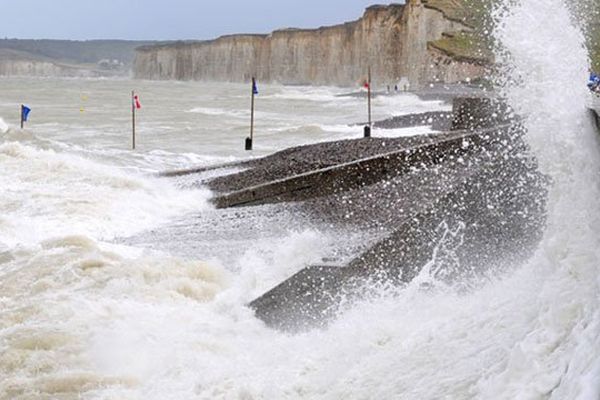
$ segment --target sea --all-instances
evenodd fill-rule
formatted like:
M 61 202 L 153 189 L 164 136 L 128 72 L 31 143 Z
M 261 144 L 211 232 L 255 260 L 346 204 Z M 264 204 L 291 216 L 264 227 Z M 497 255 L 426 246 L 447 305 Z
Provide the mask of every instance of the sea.
M 521 117 L 527 130 L 526 139 L 542 170 L 550 178 L 545 236 L 531 259 L 480 283 L 467 292 L 443 285 L 425 290 L 415 283 L 359 302 L 339 315 L 328 327 L 300 333 L 279 332 L 264 325 L 247 306 L 252 299 L 341 244 L 342 236 L 292 223 L 267 241 L 251 236 L 239 239 L 234 223 L 218 238 L 235 240 L 236 254 L 215 243 L 215 251 L 176 252 L 178 237 L 166 238 L 172 245 L 132 244 L 124 240 L 203 213 L 215 212 L 208 188 L 161 177 L 162 172 L 238 161 L 263 156 L 292 146 L 360 137 L 367 114 L 366 97 L 346 95 L 360 88 L 310 87 L 258 83 L 253 152 L 244 151 L 244 140 L 249 134 L 251 85 L 207 82 L 157 82 L 121 79 L 0 78 L 0 399 L 159 399 L 556 399 L 600 400 L 600 142 L 588 112 L 589 96 L 585 84 L 589 63 L 583 36 L 562 0 L 521 0 L 498 10 L 493 34 L 500 48 L 498 91 Z M 450 105 L 438 100 L 424 100 L 408 92 L 377 96 L 373 101 L 373 120 L 429 111 L 449 111 Z M 398 137 L 436 133 L 429 127 L 373 131 L 373 136 Z M 142 108 L 136 111 L 136 150 L 131 149 L 131 90 L 139 95 Z M 21 103 L 33 109 L 23 130 L 18 126 Z M 198 240 L 211 249 L 211 226 L 205 226 Z M 361 232 L 349 232 L 360 240 Z M 292 212 L 279 218 L 294 218 Z

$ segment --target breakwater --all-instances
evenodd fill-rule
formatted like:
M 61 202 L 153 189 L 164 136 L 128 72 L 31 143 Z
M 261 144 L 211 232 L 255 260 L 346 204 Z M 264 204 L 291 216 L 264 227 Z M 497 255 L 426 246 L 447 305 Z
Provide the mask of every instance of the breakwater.
M 530 257 L 541 237 L 544 223 L 546 180 L 530 157 L 520 120 L 502 103 L 491 97 L 456 98 L 446 133 L 400 138 L 373 138 L 339 141 L 291 148 L 263 158 L 218 167 L 223 171 L 215 176 L 206 170 L 188 170 L 191 181 L 201 180 L 215 192 L 213 200 L 219 214 L 242 221 L 244 215 L 254 209 L 264 213 L 272 206 L 290 213 L 307 225 L 336 226 L 349 231 L 363 232 L 364 238 L 360 246 L 347 250 L 344 257 L 333 254 L 323 262 L 307 266 L 250 302 L 258 317 L 271 327 L 293 331 L 326 325 L 347 305 L 368 295 L 364 288 L 379 285 L 401 286 L 420 278 L 425 287 L 435 281 L 468 286 L 491 271 L 500 272 L 510 263 Z M 426 115 L 433 125 L 430 113 L 390 120 L 385 125 L 397 123 L 404 127 L 410 119 L 418 126 Z M 177 171 L 166 176 L 183 177 L 186 171 Z M 439 113 L 438 118 L 448 120 L 448 113 Z M 176 230 L 168 234 L 179 236 Z

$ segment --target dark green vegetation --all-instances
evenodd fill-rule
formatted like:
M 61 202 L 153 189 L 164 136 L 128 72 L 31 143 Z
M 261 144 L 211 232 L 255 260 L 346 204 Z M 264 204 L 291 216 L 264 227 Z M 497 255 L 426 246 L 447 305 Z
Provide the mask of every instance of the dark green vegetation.
M 590 33 L 588 41 L 588 47 L 590 51 L 590 55 L 592 67 L 595 71 L 600 71 L 600 23 L 594 23 L 590 28 Z
M 445 16 L 453 20 L 461 22 L 474 28 L 481 27 L 489 17 L 491 7 L 493 0 L 423 0 L 424 6 L 436 9 L 444 13 Z
M 439 50 L 450 56 L 455 60 L 475 63 L 480 64 L 488 64 L 492 62 L 493 58 L 493 54 L 491 50 L 491 46 L 484 41 L 475 33 L 466 31 L 460 32 L 448 32 L 444 33 L 442 38 L 436 41 L 429 43 L 430 46 Z
M 492 49 L 491 30 L 491 12 L 494 0 L 423 0 L 425 7 L 435 9 L 443 13 L 447 18 L 462 23 L 468 28 L 459 32 L 446 32 L 442 38 L 430 43 L 431 46 L 458 60 L 487 64 L 492 64 L 494 60 Z

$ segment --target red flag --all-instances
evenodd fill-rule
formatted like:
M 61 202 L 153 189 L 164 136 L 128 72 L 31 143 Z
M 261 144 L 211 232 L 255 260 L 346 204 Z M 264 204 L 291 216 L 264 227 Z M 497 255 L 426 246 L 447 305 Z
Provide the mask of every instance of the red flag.
M 136 109 L 140 109 L 141 107 L 141 103 L 140 103 L 138 95 L 134 95 L 134 105 Z

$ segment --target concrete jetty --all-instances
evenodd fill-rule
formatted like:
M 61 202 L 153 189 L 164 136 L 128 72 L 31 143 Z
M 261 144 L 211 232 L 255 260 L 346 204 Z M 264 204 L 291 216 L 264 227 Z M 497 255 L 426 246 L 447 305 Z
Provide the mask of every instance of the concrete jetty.
M 238 174 L 218 178 L 207 184 L 219 193 L 213 201 L 218 208 L 240 208 L 269 204 L 300 204 L 305 213 L 316 220 L 347 225 L 348 229 L 379 229 L 383 234 L 354 257 L 338 265 L 322 265 L 308 266 L 249 304 L 263 321 L 274 328 L 295 331 L 323 326 L 348 303 L 365 295 L 365 283 L 403 285 L 412 281 L 429 263 L 435 273 L 431 278 L 450 283 L 463 282 L 466 286 L 476 276 L 501 271 L 516 260 L 528 257 L 539 239 L 544 222 L 545 178 L 537 171 L 535 162 L 522 139 L 523 129 L 509 109 L 493 98 L 460 98 L 455 100 L 450 132 L 403 142 L 388 139 L 385 148 L 375 139 L 357 139 L 375 151 L 366 158 L 347 150 L 359 145 L 351 142 L 337 143 L 338 150 L 345 155 L 331 163 L 311 163 L 310 156 L 301 167 L 291 167 L 287 175 L 278 170 L 277 164 L 300 158 L 308 153 L 318 158 L 323 145 L 287 151 L 270 156 L 263 166 L 259 163 Z
M 371 185 L 377 182 L 390 179 L 396 176 L 407 172 L 415 165 L 430 166 L 443 161 L 446 156 L 452 154 L 457 156 L 467 151 L 469 147 L 477 145 L 480 137 L 469 132 L 460 132 L 413 147 L 395 151 L 315 170 L 249 187 L 219 196 L 214 199 L 215 205 L 220 208 L 247 206 L 279 202 L 300 201 L 355 189 Z
M 394 186 L 386 188 L 401 206 L 384 214 L 377 223 L 388 228 L 382 238 L 344 265 L 336 266 L 310 266 L 249 304 L 257 315 L 269 325 L 283 330 L 296 331 L 324 325 L 350 301 L 365 296 L 365 281 L 370 285 L 384 284 L 403 285 L 412 281 L 429 262 L 433 265 L 431 278 L 451 284 L 458 282 L 467 286 L 476 278 L 491 272 L 499 273 L 517 260 L 528 258 L 540 237 L 544 220 L 544 207 L 545 179 L 536 170 L 531 160 L 521 158 L 526 149 L 523 143 L 515 145 L 514 140 L 520 129 L 517 125 L 496 129 L 483 130 L 472 134 L 481 141 L 471 147 L 472 151 L 461 154 L 462 160 L 448 158 L 438 170 L 440 175 L 433 180 L 427 180 L 428 166 L 415 174 L 423 178 L 421 186 L 412 188 L 420 193 L 395 193 Z M 346 213 L 363 213 L 373 217 L 382 211 L 380 207 L 369 209 L 364 200 L 374 193 L 382 194 L 377 190 L 363 189 L 363 201 L 352 201 L 353 206 L 344 207 Z M 407 181 L 406 177 L 401 177 L 394 185 Z
M 425 285 L 435 282 L 458 285 L 466 290 L 483 276 L 499 274 L 519 260 L 529 257 L 539 240 L 544 223 L 546 178 L 538 172 L 536 163 L 523 140 L 524 129 L 511 111 L 492 98 L 456 98 L 447 132 L 413 137 L 345 140 L 291 148 L 263 158 L 243 162 L 166 174 L 166 179 L 190 179 L 213 190 L 216 210 L 198 216 L 193 225 L 188 221 L 132 239 L 128 243 L 174 243 L 167 238 L 176 237 L 181 247 L 194 248 L 205 241 L 198 235 L 206 235 L 228 246 L 233 242 L 232 231 L 241 236 L 266 234 L 265 224 L 269 225 L 268 232 L 275 238 L 288 223 L 319 230 L 333 227 L 337 232 L 360 233 L 362 242 L 346 249 L 342 233 L 338 246 L 344 256 L 332 255 L 330 261 L 306 266 L 248 304 L 269 327 L 294 332 L 324 326 L 353 302 L 369 296 L 377 286 L 401 286 L 409 284 L 418 276 Z M 214 242 L 210 247 L 199 250 L 204 254 L 215 246 Z M 263 218 L 257 226 L 247 222 Z M 424 119 L 414 117 L 418 125 Z

